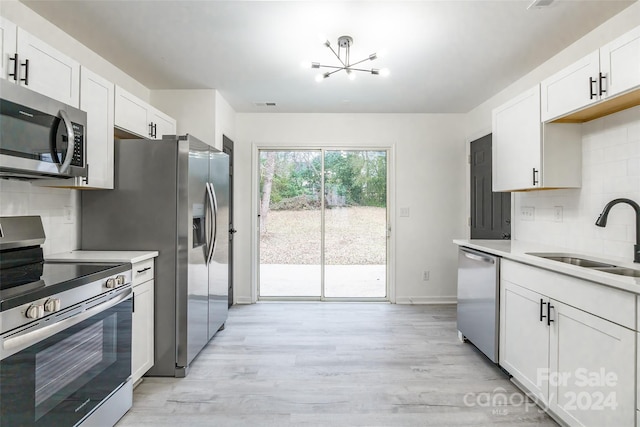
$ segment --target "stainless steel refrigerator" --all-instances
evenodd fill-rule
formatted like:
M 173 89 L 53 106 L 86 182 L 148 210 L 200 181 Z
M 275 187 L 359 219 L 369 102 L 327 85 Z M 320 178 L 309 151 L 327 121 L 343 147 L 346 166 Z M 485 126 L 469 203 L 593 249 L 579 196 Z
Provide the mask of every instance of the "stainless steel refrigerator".
M 155 365 L 146 375 L 185 377 L 190 364 L 206 344 L 225 323 L 228 312 L 229 184 L 229 165 L 228 156 L 191 136 L 165 136 L 163 140 L 125 139 L 115 141 L 115 190 L 82 192 L 81 249 L 86 250 L 157 250 L 155 282 Z

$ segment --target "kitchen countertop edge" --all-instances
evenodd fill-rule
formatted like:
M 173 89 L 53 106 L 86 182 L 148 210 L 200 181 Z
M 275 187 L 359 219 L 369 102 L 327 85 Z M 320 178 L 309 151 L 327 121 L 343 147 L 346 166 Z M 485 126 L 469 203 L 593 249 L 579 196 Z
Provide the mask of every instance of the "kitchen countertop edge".
M 46 261 L 62 261 L 96 263 L 107 262 L 127 262 L 133 264 L 157 257 L 160 253 L 157 251 L 97 251 L 73 250 L 75 251 L 58 253 L 45 256 Z
M 640 265 L 618 258 L 605 258 L 601 255 L 570 250 L 541 244 L 518 241 L 499 240 L 454 239 L 453 243 L 459 246 L 471 248 L 515 261 L 564 274 L 608 286 L 637 294 L 640 294 L 640 278 L 616 275 L 547 259 L 529 254 L 530 253 L 563 253 L 580 255 L 594 260 L 634 269 L 640 269 Z

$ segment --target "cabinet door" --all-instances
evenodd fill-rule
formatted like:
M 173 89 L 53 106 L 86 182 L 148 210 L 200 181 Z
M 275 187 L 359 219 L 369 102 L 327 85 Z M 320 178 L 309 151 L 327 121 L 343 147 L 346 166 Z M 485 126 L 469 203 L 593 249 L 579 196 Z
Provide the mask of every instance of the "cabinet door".
M 600 62 L 598 49 L 594 52 L 545 80 L 541 84 L 541 117 L 544 122 L 554 119 L 596 102 L 600 99 L 599 80 Z
M 20 65 L 19 69 L 20 79 L 27 79 L 26 83 L 22 80 L 20 83 L 28 88 L 79 109 L 80 67 L 78 62 L 63 54 L 20 28 L 17 28 L 17 49 Z M 28 66 L 24 64 L 28 61 Z
M 80 109 L 87 111 L 87 148 L 88 178 L 86 182 L 86 187 L 113 189 L 114 177 L 114 137 L 113 133 L 114 121 L 114 84 L 83 67 L 81 71 L 81 88 Z
M 0 78 L 8 79 L 12 81 L 18 81 L 12 77 L 8 77 L 9 73 L 14 73 L 16 65 L 14 61 L 10 60 L 16 52 L 16 34 L 17 28 L 15 24 L 1 17 L 0 18 Z
M 550 367 L 555 377 L 549 382 L 550 408 L 571 426 L 633 426 L 635 421 L 635 379 L 636 375 L 635 348 L 635 332 L 591 314 L 552 300 L 552 326 L 550 330 Z
M 549 355 L 549 328 L 544 317 L 541 321 L 541 314 L 546 315 L 546 299 L 541 295 L 507 281 L 501 280 L 500 323 L 500 365 L 505 369 L 526 388 L 538 398 L 546 402 L 548 398 L 548 384 L 547 379 Z
M 115 87 L 115 126 L 143 137 L 147 138 L 150 136 L 147 119 L 149 105 L 140 99 L 119 87 Z
M 133 289 L 134 293 L 134 310 L 132 320 L 132 379 L 134 383 L 140 379 L 154 364 L 154 280 L 151 280 L 137 286 Z
M 160 111 L 155 109 L 151 109 L 150 113 L 150 121 L 155 125 L 154 132 L 155 139 L 162 139 L 163 135 L 176 135 L 176 120 L 167 115 Z
M 605 96 L 610 97 L 634 88 L 640 86 L 640 27 L 638 27 L 600 49 L 600 63 L 601 71 L 606 77 Z
M 504 191 L 536 188 L 540 186 L 541 160 L 540 86 L 537 85 L 512 100 L 493 110 L 492 183 L 493 191 Z

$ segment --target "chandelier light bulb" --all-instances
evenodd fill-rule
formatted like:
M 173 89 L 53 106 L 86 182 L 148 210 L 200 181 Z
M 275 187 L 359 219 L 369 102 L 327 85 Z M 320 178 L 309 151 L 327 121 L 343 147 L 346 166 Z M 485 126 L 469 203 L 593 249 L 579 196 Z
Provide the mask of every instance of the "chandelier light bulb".
M 300 62 L 300 67 L 304 69 L 311 68 L 313 63 L 311 61 L 307 61 L 305 60 Z
M 388 68 L 384 68 L 380 70 L 379 71 L 379 75 L 383 76 L 381 77 L 385 77 L 389 76 L 390 72 Z
M 356 73 L 349 69 L 347 69 L 347 73 L 349 80 L 351 80 L 352 81 L 356 79 Z
M 317 74 L 315 77 L 315 81 L 318 82 L 322 82 L 324 79 L 325 78 L 323 74 Z

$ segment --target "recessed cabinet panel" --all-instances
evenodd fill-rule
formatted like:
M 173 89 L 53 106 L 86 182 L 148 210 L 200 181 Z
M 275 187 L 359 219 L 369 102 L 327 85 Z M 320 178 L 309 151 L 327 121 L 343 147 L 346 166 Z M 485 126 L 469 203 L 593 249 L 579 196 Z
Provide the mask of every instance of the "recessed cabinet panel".
M 15 69 L 15 61 L 11 60 L 16 52 L 16 36 L 17 28 L 15 24 L 1 17 L 0 18 L 0 77 L 15 82 L 14 78 L 9 76 L 10 73 L 14 73 Z
M 600 61 L 601 71 L 606 77 L 606 96 L 611 97 L 627 91 L 635 87 L 640 86 L 640 27 L 638 27 L 600 49 Z
M 493 144 L 492 148 L 493 164 L 493 191 L 506 191 L 536 188 L 540 186 L 541 145 L 540 99 L 539 85 L 536 86 L 497 108 L 493 112 Z
M 149 106 L 141 100 L 120 87 L 116 87 L 115 92 L 115 126 L 136 134 L 142 137 L 149 137 L 149 132 L 147 126 L 147 111 Z
M 599 57 L 599 50 L 594 52 L 552 76 L 542 81 L 541 85 L 542 113 L 542 121 L 547 121 L 576 110 L 596 102 L 600 99 L 599 72 L 600 68 Z
M 176 135 L 176 120 L 163 113 L 155 109 L 151 111 L 150 122 L 155 126 L 153 139 L 162 139 L 163 135 Z
M 79 63 L 18 27 L 17 34 L 17 49 L 20 64 L 19 69 L 21 79 L 27 79 L 19 83 L 30 89 L 75 107 L 79 109 L 80 67 Z
M 635 332 L 559 302 L 552 301 L 552 324 L 550 328 L 550 362 L 549 371 L 554 373 L 553 380 L 549 382 L 550 409 L 560 416 L 572 426 L 633 426 L 635 419 L 635 340 L 636 336 Z
M 132 382 L 136 382 L 154 365 L 154 280 L 150 280 L 133 288 L 134 290 L 134 310 L 132 320 Z

